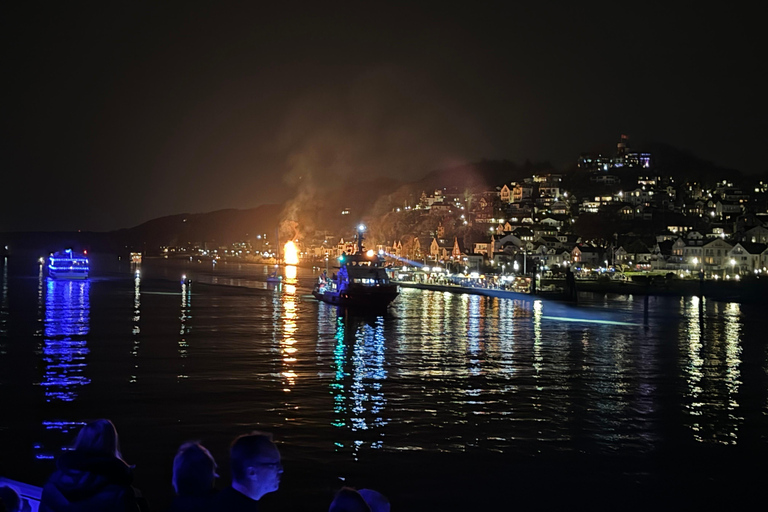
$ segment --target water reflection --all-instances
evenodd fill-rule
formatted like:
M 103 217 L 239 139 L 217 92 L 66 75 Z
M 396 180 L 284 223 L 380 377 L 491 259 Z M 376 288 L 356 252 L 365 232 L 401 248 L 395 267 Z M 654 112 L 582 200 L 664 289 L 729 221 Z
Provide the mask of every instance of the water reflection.
M 136 383 L 138 378 L 139 358 L 139 353 L 141 344 L 141 340 L 140 336 L 141 332 L 140 326 L 141 314 L 141 272 L 138 264 L 134 264 L 134 296 L 133 305 L 132 328 L 132 341 L 131 354 L 134 359 L 133 371 L 129 380 L 130 383 Z
M 386 415 L 387 400 L 385 396 L 383 386 L 388 376 L 385 357 L 384 317 L 361 318 L 339 310 L 335 320 L 336 326 L 331 364 L 333 375 L 330 385 L 333 402 L 333 417 L 332 426 L 345 431 L 336 437 L 335 445 L 337 450 L 347 449 L 351 451 L 353 458 L 357 460 L 361 449 L 367 447 L 375 449 L 382 447 L 384 434 L 381 429 L 387 425 L 389 420 Z
M 42 354 L 43 370 L 41 385 L 44 390 L 45 401 L 50 404 L 49 416 L 61 416 L 60 409 L 56 404 L 67 404 L 76 400 L 82 387 L 88 385 L 91 381 L 86 375 L 88 349 L 87 342 L 90 320 L 90 280 L 57 280 L 49 278 L 43 280 L 42 273 L 38 276 L 40 288 L 45 287 Z M 45 431 L 57 438 L 49 443 L 58 450 L 73 431 L 81 426 L 83 422 L 58 419 L 51 419 L 41 422 Z M 34 445 L 36 459 L 51 459 L 56 456 L 51 449 L 47 449 L 45 443 L 39 442 Z
M 87 365 L 86 356 L 89 352 L 86 339 L 89 329 L 90 302 L 89 304 L 90 280 L 57 280 L 48 278 L 46 283 L 47 287 L 46 298 L 43 351 L 43 358 L 45 369 L 41 384 L 45 389 L 45 395 L 48 402 L 55 400 L 69 402 L 76 399 L 80 387 L 91 382 L 85 375 Z
M 178 346 L 178 353 L 182 361 L 179 374 L 177 376 L 178 380 L 189 378 L 186 372 L 186 364 L 184 360 L 188 357 L 188 351 L 189 345 L 187 339 L 190 331 L 190 327 L 188 323 L 192 316 L 191 312 L 192 302 L 192 286 L 191 281 L 183 280 L 181 284 L 181 292 L 180 323 Z
M 281 374 L 284 392 L 290 392 L 296 382 L 297 375 L 294 369 L 297 360 L 296 356 L 297 350 L 296 342 L 297 322 L 297 312 L 298 298 L 296 295 L 296 287 L 295 283 L 296 275 L 296 266 L 286 266 L 286 275 L 285 292 L 280 299 L 281 321 L 280 325 L 282 327 L 279 338 L 280 353 L 282 361 L 282 369 Z
M 0 281 L 0 355 L 4 355 L 6 352 L 6 345 L 4 339 L 7 335 L 7 322 L 9 313 L 8 308 L 8 265 L 7 256 L 4 256 L 1 263 L 2 265 L 2 277 Z
M 680 311 L 686 320 L 681 326 L 681 342 L 685 343 L 682 352 L 684 356 L 681 362 L 687 386 L 682 406 L 688 417 L 686 423 L 692 433 L 693 439 L 699 442 L 711 442 L 723 444 L 737 444 L 739 429 L 744 419 L 739 413 L 738 393 L 741 382 L 741 309 L 738 303 L 709 302 L 698 297 L 680 298 Z
M 285 282 L 284 291 L 289 294 L 295 295 L 297 291 L 297 274 L 298 270 L 296 266 L 292 265 L 287 265 L 285 268 Z

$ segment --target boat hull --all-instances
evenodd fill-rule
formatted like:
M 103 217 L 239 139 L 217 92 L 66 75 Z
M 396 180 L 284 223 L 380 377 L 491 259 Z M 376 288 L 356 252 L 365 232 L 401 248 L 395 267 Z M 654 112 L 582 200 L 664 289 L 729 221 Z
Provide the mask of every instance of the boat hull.
M 321 291 L 318 289 L 313 290 L 313 295 L 316 299 L 330 304 L 347 307 L 372 308 L 385 308 L 398 297 L 399 291 L 398 286 L 388 286 L 386 287 L 381 287 L 358 289 L 352 289 L 341 291 Z
M 49 277 L 56 279 L 82 280 L 88 279 L 89 276 L 88 273 L 75 272 L 59 271 L 49 271 Z

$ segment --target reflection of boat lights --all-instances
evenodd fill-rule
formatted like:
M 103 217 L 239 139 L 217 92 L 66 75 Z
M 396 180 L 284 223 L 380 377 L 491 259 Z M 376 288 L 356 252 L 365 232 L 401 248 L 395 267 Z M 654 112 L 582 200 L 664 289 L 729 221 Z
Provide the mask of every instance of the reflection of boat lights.
M 43 354 L 43 360 L 46 366 L 41 384 L 46 390 L 45 394 L 49 402 L 55 400 L 68 402 L 77 398 L 77 387 L 89 384 L 90 380 L 83 374 L 86 364 L 85 357 L 89 352 L 85 337 L 89 331 L 89 298 L 90 282 L 86 280 L 78 281 L 48 279 L 45 303 L 45 312 Z
M 386 400 L 382 388 L 383 381 L 387 378 L 384 355 L 383 317 L 377 318 L 375 325 L 355 325 L 351 327 L 345 323 L 355 321 L 338 317 L 337 322 L 336 344 L 333 351 L 334 381 L 330 385 L 334 403 L 333 409 L 334 415 L 331 425 L 338 428 L 347 428 L 358 437 L 347 446 L 351 447 L 355 458 L 362 447 L 367 442 L 371 448 L 380 448 L 383 444 L 379 438 L 382 433 L 376 431 L 388 423 L 388 419 L 383 416 L 386 406 Z M 344 448 L 345 444 L 338 441 L 334 444 L 339 448 Z

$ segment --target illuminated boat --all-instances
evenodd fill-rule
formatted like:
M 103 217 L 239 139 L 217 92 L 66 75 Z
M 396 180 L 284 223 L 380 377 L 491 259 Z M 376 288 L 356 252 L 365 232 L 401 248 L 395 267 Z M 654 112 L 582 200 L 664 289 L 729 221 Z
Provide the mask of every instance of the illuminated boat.
M 265 280 L 269 283 L 279 283 L 283 280 L 281 275 L 277 275 L 277 271 L 273 271 Z
M 351 307 L 374 308 L 385 308 L 399 295 L 399 286 L 391 281 L 384 266 L 384 258 L 371 250 L 365 251 L 363 247 L 363 236 L 364 226 L 359 226 L 358 231 L 356 252 L 352 254 L 343 254 L 339 259 L 340 265 L 338 273 L 332 277 L 328 277 L 325 273 L 320 277 L 313 290 L 313 294 L 317 299 L 331 304 Z
M 48 274 L 51 278 L 62 279 L 87 279 L 89 276 L 89 261 L 85 253 L 81 254 L 73 252 L 71 248 L 66 250 L 57 252 L 53 254 L 49 257 Z

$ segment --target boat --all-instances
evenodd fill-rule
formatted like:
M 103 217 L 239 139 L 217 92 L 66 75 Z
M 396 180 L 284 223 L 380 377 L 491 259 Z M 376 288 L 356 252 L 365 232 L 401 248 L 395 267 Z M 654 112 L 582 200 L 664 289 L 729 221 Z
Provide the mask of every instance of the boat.
M 282 281 L 282 276 L 277 275 L 277 271 L 273 271 L 265 280 L 269 283 L 278 283 Z
M 312 292 L 313 296 L 319 300 L 331 304 L 349 307 L 376 308 L 386 308 L 399 294 L 399 286 L 391 281 L 384 265 L 385 261 L 383 257 L 371 250 L 366 251 L 363 246 L 365 227 L 361 225 L 358 229 L 356 239 L 356 252 L 342 254 L 339 259 L 340 264 L 338 273 L 331 277 L 327 276 L 327 270 L 320 276 Z
M 48 274 L 51 278 L 62 279 L 87 279 L 89 276 L 89 262 L 86 253 L 76 253 L 70 248 L 49 255 Z

